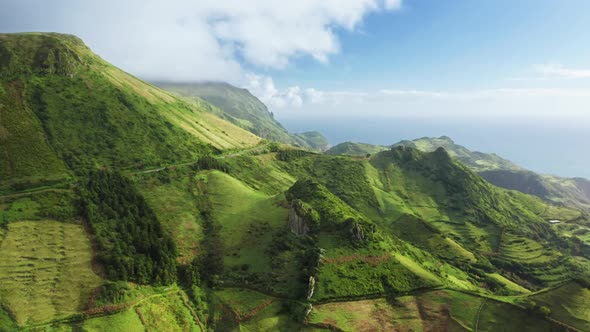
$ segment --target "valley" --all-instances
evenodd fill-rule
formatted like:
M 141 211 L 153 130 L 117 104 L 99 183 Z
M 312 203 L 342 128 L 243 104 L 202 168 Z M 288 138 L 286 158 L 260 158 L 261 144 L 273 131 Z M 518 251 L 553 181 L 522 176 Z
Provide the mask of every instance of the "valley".
M 460 149 L 448 138 L 380 147 L 352 143 L 324 153 L 323 138 L 315 134 L 290 134 L 273 119 L 264 105 L 246 91 L 224 85 L 191 86 L 151 85 L 120 70 L 97 56 L 76 36 L 34 33 L 30 34 L 0 34 L 0 133 L 0 153 L 0 331 L 406 331 L 590 331 L 590 218 L 579 196 L 555 189 L 546 197 L 527 190 L 493 184 L 486 171 L 525 171 L 496 155 L 478 155 Z M 563 205 L 551 194 L 567 198 Z

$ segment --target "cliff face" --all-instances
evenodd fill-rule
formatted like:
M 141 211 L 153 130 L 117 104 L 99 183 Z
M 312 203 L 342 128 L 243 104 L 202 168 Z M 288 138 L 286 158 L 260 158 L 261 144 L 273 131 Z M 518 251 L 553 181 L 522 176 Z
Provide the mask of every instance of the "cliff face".
M 316 282 L 314 276 L 310 276 L 309 278 L 307 294 L 306 295 L 306 299 L 309 300 L 310 300 L 314 293 L 315 288 L 315 284 Z
M 289 226 L 292 232 L 299 236 L 303 236 L 307 235 L 310 231 L 313 217 L 313 210 L 310 208 L 305 206 L 305 203 L 297 199 L 293 199 L 291 203 L 291 208 L 289 214 Z
M 364 231 L 360 225 L 356 222 L 353 222 L 351 223 L 350 232 L 352 240 L 357 241 L 362 241 L 365 239 L 365 235 Z

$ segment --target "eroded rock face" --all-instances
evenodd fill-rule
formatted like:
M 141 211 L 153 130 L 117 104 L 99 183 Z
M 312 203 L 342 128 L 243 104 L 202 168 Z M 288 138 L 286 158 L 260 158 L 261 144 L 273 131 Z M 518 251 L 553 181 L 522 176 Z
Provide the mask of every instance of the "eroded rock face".
M 311 211 L 308 211 L 303 202 L 295 198 L 291 203 L 291 208 L 289 214 L 289 226 L 292 232 L 299 236 L 303 236 L 308 234 L 310 230 L 310 221 L 308 216 L 310 215 Z
M 311 299 L 312 295 L 313 297 L 315 286 L 315 278 L 312 276 L 309 277 L 309 278 L 307 294 L 307 300 Z
M 363 228 L 356 222 L 352 222 L 351 225 L 350 231 L 352 239 L 356 241 L 363 241 L 365 238 L 365 234 Z

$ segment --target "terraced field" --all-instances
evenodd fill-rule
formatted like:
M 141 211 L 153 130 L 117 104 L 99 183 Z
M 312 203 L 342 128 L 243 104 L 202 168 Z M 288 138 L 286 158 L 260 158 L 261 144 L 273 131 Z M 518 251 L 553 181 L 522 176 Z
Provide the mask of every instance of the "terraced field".
M 18 324 L 23 325 L 47 321 L 79 312 L 85 305 L 90 292 L 101 283 L 101 279 L 92 269 L 91 263 L 92 257 L 91 246 L 84 229 L 81 225 L 59 222 L 51 220 L 41 221 L 21 221 L 8 224 L 8 230 L 0 247 L 0 298 L 5 307 L 13 314 Z
M 552 250 L 546 248 L 538 242 L 524 236 L 517 235 L 510 232 L 505 232 L 503 236 L 500 252 L 503 257 L 509 260 L 515 261 L 527 264 L 544 264 L 558 259 L 562 256 L 559 252 Z
M 526 273 L 532 276 L 547 286 L 556 285 L 570 277 L 569 271 L 566 262 L 567 258 L 564 255 L 557 251 L 546 247 L 541 243 L 527 237 L 514 234 L 510 232 L 505 232 L 502 237 L 502 240 L 499 252 L 502 258 L 511 261 L 521 264 L 526 268 Z
M 401 238 L 425 250 L 443 255 L 448 258 L 456 258 L 475 263 L 476 259 L 472 253 L 450 238 L 443 237 L 439 230 L 425 222 L 413 216 L 405 215 L 392 224 L 395 234 Z

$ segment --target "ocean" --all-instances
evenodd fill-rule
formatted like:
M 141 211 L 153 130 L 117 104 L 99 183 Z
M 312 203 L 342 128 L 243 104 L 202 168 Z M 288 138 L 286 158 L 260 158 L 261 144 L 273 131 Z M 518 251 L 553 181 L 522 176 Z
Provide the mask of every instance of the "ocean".
M 484 120 L 430 119 L 344 117 L 339 118 L 317 117 L 308 118 L 276 117 L 290 132 L 319 131 L 327 137 L 332 146 L 345 141 L 351 141 L 382 145 L 390 145 L 404 139 L 413 139 L 423 137 L 438 137 L 444 135 L 451 137 L 456 143 L 476 151 L 496 154 L 526 168 L 542 174 L 550 174 L 568 177 L 585 177 L 590 179 L 590 123 L 563 123 L 531 119 L 518 121 Z

